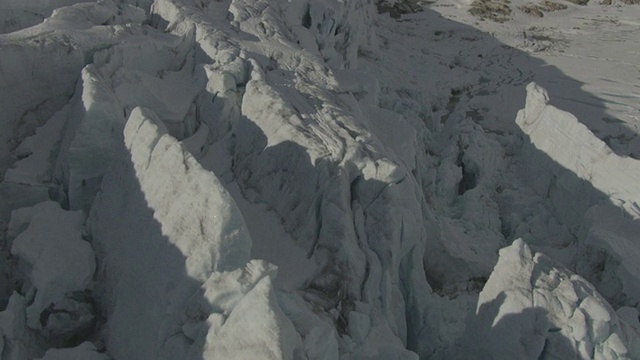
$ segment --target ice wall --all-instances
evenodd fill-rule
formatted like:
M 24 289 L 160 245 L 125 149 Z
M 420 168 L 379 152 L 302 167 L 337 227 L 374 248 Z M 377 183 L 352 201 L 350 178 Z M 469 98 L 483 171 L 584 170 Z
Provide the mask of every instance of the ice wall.
M 632 359 L 640 356 L 640 344 L 637 330 L 620 320 L 609 304 L 587 281 L 565 269 L 540 253 L 534 254 L 522 240 L 518 239 L 510 246 L 500 250 L 500 257 L 491 276 L 480 294 L 475 317 L 471 320 L 467 330 L 466 343 L 460 356 L 472 352 L 480 358 L 505 359 L 552 359 L 556 358 L 609 359 Z
M 636 180 L 640 175 L 640 161 L 617 155 L 572 115 L 549 105 L 547 92 L 533 82 L 527 86 L 528 95 L 525 108 L 519 112 L 516 122 L 528 138 L 523 151 L 525 166 L 536 191 L 549 199 L 549 207 L 556 216 L 577 235 L 579 253 L 576 259 L 576 269 L 593 283 L 616 306 L 636 304 L 640 296 L 637 277 L 631 275 L 636 267 L 636 255 L 640 249 L 633 239 L 640 213 L 637 202 L 640 189 Z
M 91 210 L 89 229 L 101 253 L 104 296 L 101 300 L 108 315 L 106 341 L 110 352 L 115 358 L 166 359 L 202 356 L 202 341 L 206 336 L 206 343 L 221 341 L 221 337 L 244 338 L 248 331 L 247 322 L 254 320 L 233 309 L 247 307 L 262 314 L 264 329 L 251 329 L 251 339 L 262 339 L 256 344 L 247 343 L 244 355 L 233 355 L 233 343 L 225 343 L 226 352 L 218 346 L 210 345 L 213 353 L 227 353 L 225 357 L 246 356 L 265 358 L 291 358 L 295 345 L 295 333 L 274 300 L 269 278 L 275 276 L 275 270 L 267 264 L 249 263 L 251 241 L 242 217 L 233 200 L 213 173 L 204 170 L 176 139 L 166 133 L 164 125 L 151 110 L 135 108 L 124 130 L 124 143 L 118 157 L 104 181 L 101 192 Z M 241 269 L 249 266 L 244 275 Z
M 73 341 L 74 338 L 88 332 L 92 332 L 96 322 L 96 311 L 91 293 L 93 277 L 96 265 L 95 257 L 91 244 L 86 241 L 83 229 L 84 215 L 80 212 L 64 211 L 56 202 L 46 201 L 31 207 L 23 208 L 13 211 L 7 232 L 11 253 L 17 262 L 12 279 L 22 286 L 10 296 L 8 306 L 0 314 L 0 331 L 3 335 L 2 346 L 7 357 L 13 359 L 32 358 L 41 354 L 42 350 L 52 346 L 63 346 Z
M 106 0 L 95 3 L 82 3 L 56 10 L 47 20 L 36 26 L 12 33 L 0 35 L 3 56 L 0 62 L 0 69 L 4 75 L 2 85 L 3 93 L 8 95 L 1 98 L 0 105 L 6 110 L 0 116 L 0 124 L 7 130 L 2 134 L 15 136 L 4 141 L 20 141 L 65 104 L 73 93 L 82 68 L 89 62 L 96 51 L 113 46 L 132 34 L 141 33 L 140 26 L 119 27 L 114 33 L 112 25 L 124 23 L 140 24 L 144 19 L 144 14 L 132 9 L 119 7 L 112 1 Z
M 490 133 L 461 110 L 444 115 L 432 109 L 414 117 L 414 108 L 431 109 L 431 104 L 418 104 L 420 97 L 408 101 L 401 90 L 395 99 L 368 71 L 356 70 L 364 56 L 378 50 L 375 5 L 370 1 L 244 0 L 214 1 L 167 0 L 115 2 L 107 0 L 59 8 L 39 25 L 0 36 L 2 88 L 12 89 L 0 104 L 8 109 L 0 118 L 9 130 L 4 151 L 10 166 L 0 185 L 0 194 L 10 194 L 0 209 L 9 215 L 16 207 L 39 205 L 14 212 L 9 239 L 16 242 L 10 269 L 17 284 L 0 316 L 1 345 L 18 358 L 212 359 L 381 359 L 462 358 L 473 352 L 489 357 L 530 358 L 558 356 L 636 356 L 634 334 L 590 284 L 519 242 L 497 253 L 515 234 L 531 233 L 536 246 L 575 246 L 579 261 L 569 264 L 589 278 L 629 324 L 634 324 L 632 304 L 637 297 L 634 234 L 636 163 L 613 156 L 571 116 L 548 105 L 545 91 L 531 84 L 527 104 L 517 119 L 527 141 L 520 152 L 517 136 Z M 32 345 L 35 338 L 67 326 L 70 308 L 92 328 L 73 340 Z M 54 252 L 74 248 L 68 252 L 87 261 L 56 266 Z M 536 194 L 520 182 L 519 163 L 524 162 Z M 69 281 L 62 290 L 50 291 L 51 281 Z M 539 235 L 562 232 L 568 235 L 559 240 Z M 612 173 L 623 173 L 625 181 L 607 178 Z M 52 221 L 70 226 L 52 231 Z M 51 233 L 52 242 L 33 234 Z M 43 313 L 52 323 L 38 324 Z M 97 276 L 90 262 L 95 252 Z

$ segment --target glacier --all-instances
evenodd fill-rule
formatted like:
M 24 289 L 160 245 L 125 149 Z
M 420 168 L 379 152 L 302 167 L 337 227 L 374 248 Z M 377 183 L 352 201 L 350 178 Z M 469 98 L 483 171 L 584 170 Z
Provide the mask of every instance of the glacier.
M 631 130 L 608 129 L 581 107 L 589 97 L 569 77 L 530 54 L 559 46 L 530 36 L 511 48 L 487 33 L 445 17 L 468 3 L 444 7 L 415 1 L 322 0 L 60 0 L 46 2 L 10 0 L 0 4 L 0 222 L 0 359 L 468 359 L 640 359 L 639 186 L 640 167 Z M 591 16 L 605 4 L 565 10 Z M 619 116 L 630 121 L 630 109 Z

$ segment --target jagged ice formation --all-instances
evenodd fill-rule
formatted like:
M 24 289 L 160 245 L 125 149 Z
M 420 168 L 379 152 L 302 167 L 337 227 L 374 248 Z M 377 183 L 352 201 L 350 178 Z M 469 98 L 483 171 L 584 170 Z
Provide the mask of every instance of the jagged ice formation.
M 422 359 L 466 358 L 470 354 L 496 359 L 597 358 L 640 358 L 638 307 L 640 296 L 636 259 L 638 168 L 636 161 L 613 153 L 572 115 L 551 105 L 545 90 L 531 82 L 525 103 L 509 132 L 489 132 L 463 111 L 461 80 L 454 80 L 432 103 L 424 102 L 424 93 L 391 92 L 393 81 L 383 75 L 384 62 L 368 56 L 383 51 L 379 10 L 395 6 L 363 0 L 342 1 L 192 0 L 119 1 L 7 2 L 0 33 L 0 125 L 3 129 L 0 148 L 0 226 L 5 264 L 0 317 L 0 356 L 4 359 Z M 425 92 L 437 90 L 435 85 L 424 84 Z

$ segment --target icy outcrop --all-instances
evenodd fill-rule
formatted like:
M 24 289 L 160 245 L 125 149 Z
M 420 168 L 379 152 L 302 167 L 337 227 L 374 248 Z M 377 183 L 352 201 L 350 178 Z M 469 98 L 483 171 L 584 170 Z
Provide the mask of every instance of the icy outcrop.
M 527 86 L 528 95 L 525 108 L 519 112 L 516 122 L 529 138 L 530 144 L 525 145 L 524 156 L 526 167 L 535 190 L 549 198 L 551 211 L 574 233 L 578 235 L 579 245 L 579 255 L 576 259 L 576 269 L 596 286 L 612 303 L 633 305 L 640 300 L 640 287 L 636 276 L 637 270 L 637 256 L 640 252 L 640 246 L 633 241 L 638 230 L 637 221 L 640 217 L 640 209 L 637 204 L 640 188 L 636 180 L 640 177 L 640 162 L 635 159 L 618 156 L 572 115 L 548 104 L 549 100 L 546 91 L 534 83 Z
M 4 357 L 8 359 L 31 359 L 42 355 L 42 349 L 37 345 L 35 333 L 27 327 L 26 309 L 28 305 L 27 299 L 23 296 L 17 293 L 13 293 L 9 299 L 7 307 L 0 313 L 0 348 Z
M 80 294 L 90 287 L 95 269 L 95 258 L 91 245 L 83 239 L 84 215 L 80 212 L 70 212 L 62 210 L 56 202 L 43 202 L 31 208 L 25 208 L 14 211 L 8 230 L 9 239 L 13 239 L 11 253 L 19 259 L 21 267 L 26 271 L 27 282 L 23 285 L 23 289 L 33 300 L 26 309 L 27 324 L 31 329 L 39 331 L 48 338 L 69 338 L 90 329 L 95 318 L 92 305 Z
M 538 151 L 528 151 L 527 157 L 529 172 L 533 175 L 534 187 L 538 192 L 548 195 L 556 208 L 560 217 L 570 224 L 579 225 L 584 212 L 593 204 L 605 198 L 624 209 L 631 217 L 640 218 L 638 212 L 637 197 L 640 192 L 640 187 L 635 179 L 640 178 L 640 162 L 634 159 L 618 156 L 602 141 L 598 138 L 572 114 L 560 110 L 548 104 L 549 100 L 546 91 L 534 83 L 527 85 L 527 99 L 525 108 L 518 113 L 516 123 L 529 138 L 531 144 Z M 540 161 L 540 156 L 548 156 L 554 162 Z M 543 164 L 548 164 L 547 168 L 539 168 Z
M 497 140 L 468 119 L 459 120 L 451 119 L 446 124 L 435 143 L 430 146 L 438 156 L 430 157 L 429 162 L 433 161 L 432 167 L 422 165 L 425 172 L 427 193 L 431 196 L 427 201 L 432 205 L 434 214 L 428 220 L 433 223 L 432 236 L 437 239 L 428 243 L 429 249 L 425 254 L 425 269 L 433 286 L 447 294 L 452 294 L 468 285 L 469 281 L 476 282 L 481 286 L 484 278 L 486 280 L 497 260 L 497 250 L 504 245 L 505 238 L 502 228 L 502 216 L 499 205 L 500 194 L 496 194 L 496 189 L 500 189 L 507 161 L 505 150 Z
M 585 215 L 585 220 L 580 233 L 581 242 L 579 247 L 576 267 L 577 271 L 597 287 L 600 292 L 616 306 L 635 306 L 640 299 L 640 280 L 636 274 L 640 274 L 640 267 L 637 260 L 640 256 L 640 247 L 635 240 L 640 232 L 640 223 L 622 216 L 620 209 L 611 205 L 592 206 Z
M 339 82 L 321 58 L 299 48 L 289 26 L 277 15 L 290 5 L 283 2 L 249 1 L 232 1 L 229 10 L 233 15 L 230 30 L 219 17 L 220 3 L 211 2 L 202 10 L 212 15 L 206 17 L 178 1 L 163 0 L 155 2 L 153 12 L 168 23 L 167 28 L 180 35 L 195 30 L 196 43 L 215 63 L 206 66 L 208 85 L 200 100 L 211 99 L 212 106 L 201 100 L 199 111 L 207 110 L 210 148 L 200 159 L 201 163 L 238 186 L 243 197 L 253 204 L 266 204 L 280 220 L 284 229 L 318 266 L 318 271 L 303 282 L 302 297 L 337 326 L 337 332 L 346 334 L 337 339 L 342 353 L 352 353 L 353 357 L 375 354 L 415 357 L 409 349 L 417 349 L 418 335 L 423 326 L 423 309 L 431 294 L 422 267 L 427 233 L 422 221 L 421 190 L 410 172 L 416 165 L 410 148 L 417 140 L 410 128 L 403 131 L 407 136 L 394 152 L 384 145 L 361 110 L 359 100 L 339 87 Z M 337 19 L 354 12 L 364 2 L 333 3 Z M 375 86 L 361 84 L 368 94 L 362 97 L 362 107 L 377 104 Z M 300 333 L 307 333 L 306 324 L 295 322 Z M 323 11 L 310 23 L 321 24 Z M 242 30 L 247 36 L 233 35 L 238 29 Z M 379 118 L 378 125 L 384 125 L 385 119 Z M 320 5 L 308 2 L 312 9 Z M 390 339 L 384 345 L 380 338 Z
M 322 57 L 329 66 L 335 69 L 343 67 L 350 68 L 355 68 L 357 64 L 357 58 L 360 52 L 373 48 L 376 44 L 375 36 L 370 25 L 375 19 L 375 8 L 359 1 L 342 2 L 334 0 L 313 1 L 297 0 L 287 3 L 283 10 L 287 25 L 293 31 L 293 39 L 303 48 Z M 244 2 L 234 1 L 240 5 Z
M 70 208 L 75 210 L 80 209 L 87 210 L 90 206 L 94 195 L 99 188 L 103 176 L 114 157 L 114 153 L 121 138 L 125 120 L 122 113 L 121 107 L 111 89 L 93 65 L 88 65 L 83 70 L 77 93 L 81 94 L 72 118 L 68 122 L 61 146 L 62 150 L 59 160 L 59 171 L 62 177 L 61 182 L 65 184 Z
M 568 359 L 579 358 L 602 359 L 632 359 L 640 357 L 640 343 L 637 331 L 619 319 L 615 312 L 603 297 L 599 295 L 591 284 L 557 264 L 541 253 L 533 254 L 530 249 L 522 240 L 518 239 L 511 246 L 500 250 L 500 257 L 491 276 L 480 294 L 475 317 L 471 321 L 466 342 L 465 353 L 472 351 L 480 358 L 505 359 L 550 359 L 557 358 Z
M 250 329 L 257 343 L 247 345 L 247 356 L 259 358 L 268 353 L 275 357 L 290 358 L 295 347 L 295 334 L 290 323 L 278 309 L 268 278 L 276 275 L 271 266 L 249 263 L 251 242 L 242 217 L 233 200 L 213 174 L 203 169 L 175 138 L 169 135 L 161 121 L 150 110 L 135 108 L 129 118 L 124 131 L 124 148 L 105 180 L 90 214 L 90 229 L 95 241 L 99 244 L 104 258 L 108 323 L 106 341 L 111 353 L 117 358 L 156 359 L 184 357 L 194 341 L 208 351 L 225 353 L 224 347 L 212 345 L 228 337 L 245 338 L 250 320 L 232 309 L 236 306 L 263 309 L 264 329 Z M 199 299 L 201 286 L 208 302 Z M 190 356 L 201 356 L 196 345 Z M 208 333 L 205 344 L 202 335 Z M 213 313 L 211 320 L 202 322 Z M 225 346 L 235 346 L 227 342 Z
M 57 0 L 44 2 L 36 0 L 7 0 L 0 3 L 0 34 L 13 32 L 24 28 L 38 24 L 51 15 L 54 10 L 61 7 L 70 5 L 81 2 L 83 0 Z
M 154 91 L 171 88 L 159 86 L 160 78 L 166 76 L 165 84 L 188 83 L 191 78 L 172 72 L 186 66 L 191 72 L 190 64 L 183 64 L 192 41 L 167 34 L 158 34 L 150 40 L 145 34 L 149 31 L 134 23 L 145 19 L 126 14 L 131 7 L 105 2 L 92 6 L 88 4 L 72 11 L 66 8 L 56 12 L 45 24 L 26 30 L 24 36 L 32 34 L 46 42 L 57 34 L 64 39 L 73 39 L 74 51 L 84 53 L 84 61 L 94 62 L 78 71 L 80 77 L 69 103 L 53 115 L 33 136 L 26 138 L 14 152 L 20 159 L 7 172 L 3 186 L 14 187 L 22 186 L 27 191 L 50 190 L 70 208 L 87 210 L 113 157 L 113 151 L 121 137 L 126 114 L 138 103 L 166 112 L 167 95 L 156 101 L 152 95 Z M 111 23 L 134 21 L 126 26 L 103 24 L 85 29 L 79 21 L 73 22 L 78 16 L 75 12 L 81 12 L 85 17 L 103 19 L 105 8 L 119 13 L 106 20 Z M 192 98 L 182 102 L 183 97 L 172 97 L 171 108 L 180 109 L 182 117 L 187 117 L 194 96 L 192 86 L 181 92 Z M 32 121 L 26 118 L 21 121 L 12 141 L 18 141 L 43 119 Z M 167 112 L 165 121 L 176 123 L 177 135 L 190 134 L 194 127 L 193 120 L 186 125 Z M 86 39 L 87 32 L 105 37 L 94 40 L 106 42 L 102 44 L 92 43 Z M 57 107 L 38 107 L 42 118 Z M 24 43 L 19 42 L 22 33 L 6 35 L 24 48 Z M 136 79 L 142 78 L 151 85 L 143 88 Z M 53 69 L 47 76 L 61 75 Z M 34 80 L 43 81 L 48 78 L 43 75 Z M 51 88 L 52 84 L 45 84 L 45 88 Z M 25 97 L 29 102 L 34 97 Z M 149 88 L 153 89 L 150 97 Z M 50 28 L 57 29 L 51 33 Z
M 71 142 L 62 140 L 63 135 L 74 131 L 68 125 L 69 121 L 83 116 L 76 111 L 80 94 L 74 93 L 83 67 L 94 60 L 94 55 L 117 44 L 126 43 L 128 47 L 149 42 L 146 35 L 147 31 L 141 24 L 147 18 L 143 10 L 135 7 L 106 0 L 58 8 L 43 22 L 35 26 L 11 33 L 0 35 L 0 72 L 2 76 L 0 83 L 0 106 L 3 110 L 0 116 L 0 124 L 4 130 L 0 134 L 0 180 L 7 168 L 11 168 L 6 180 L 0 184 L 0 192 L 4 201 L 0 203 L 0 227 L 5 225 L 11 211 L 20 207 L 33 206 L 52 197 L 67 206 L 66 200 L 61 200 L 68 195 L 56 189 L 65 186 L 56 174 L 58 154 L 67 150 Z M 32 1 L 26 1 L 22 4 L 12 1 L 1 4 L 14 10 L 31 6 Z M 53 1 L 36 5 L 46 7 L 69 2 Z M 98 181 L 94 180 L 91 187 L 95 190 Z M 76 99 L 69 104 L 70 98 L 75 95 Z
M 499 355 L 494 333 L 503 337 L 510 357 L 609 355 L 636 356 L 629 329 L 587 283 L 518 243 L 504 252 L 481 296 L 478 315 L 467 325 L 465 317 L 498 260 L 497 250 L 517 233 L 564 231 L 573 242 L 572 231 L 580 231 L 578 248 L 585 260 L 576 265 L 620 305 L 631 305 L 638 288 L 633 279 L 632 220 L 602 224 L 580 218 L 600 199 L 594 192 L 575 214 L 565 207 L 575 180 L 567 174 L 578 165 L 564 162 L 541 170 L 536 186 L 542 196 L 521 190 L 514 170 L 521 154 L 534 174 L 541 152 L 532 145 L 519 154 L 510 147 L 517 136 L 486 131 L 467 109 L 452 112 L 465 90 L 450 91 L 448 83 L 427 84 L 430 91 L 446 87 L 444 103 L 411 89 L 387 87 L 369 71 L 354 71 L 360 62 L 373 61 L 377 39 L 394 42 L 376 34 L 373 1 L 301 0 L 124 0 L 106 0 L 60 8 L 40 25 L 0 36 L 2 87 L 13 90 L 0 103 L 10 109 L 0 117 L 9 130 L 7 152 L 15 161 L 0 185 L 0 194 L 12 194 L 0 207 L 2 212 L 54 198 L 65 209 L 89 211 L 87 227 L 81 231 L 82 212 L 55 210 L 78 219 L 78 224 L 49 232 L 75 241 L 83 237 L 96 247 L 98 272 L 70 268 L 73 287 L 51 304 L 38 300 L 37 277 L 27 276 L 0 316 L 4 350 L 27 358 L 206 359 L 386 359 L 455 358 L 459 351 Z M 532 95 L 520 121 L 535 146 L 550 136 L 545 113 L 560 117 L 558 129 L 577 125 Z M 29 211 L 18 210 L 8 233 L 23 264 L 36 256 L 28 249 L 45 248 L 43 239 L 26 247 L 30 226 Z M 72 341 L 37 343 L 32 338 L 78 328 L 78 324 L 98 325 Z M 618 313 L 634 328 L 635 309 L 623 306 Z M 91 295 L 102 318 L 92 319 Z M 550 183 L 553 193 L 548 203 L 543 198 Z M 613 233 L 614 226 L 628 229 L 628 233 Z M 452 72 L 456 85 L 467 82 Z M 74 243 L 75 254 L 87 244 Z M 586 141 L 589 135 L 570 130 Z
M 2 134 L 13 135 L 16 139 L 4 137 L 4 141 L 19 141 L 43 123 L 67 102 L 73 93 L 82 68 L 92 60 L 92 55 L 98 50 L 110 47 L 135 34 L 139 35 L 143 33 L 141 26 L 123 26 L 115 24 L 131 22 L 139 24 L 145 19 L 143 14 L 132 15 L 122 8 L 128 5 L 119 6 L 109 0 L 105 0 L 93 3 L 84 3 L 58 9 L 43 23 L 33 27 L 9 34 L 0 35 L 0 50 L 3 54 L 0 64 L 0 69 L 4 75 L 0 87 L 7 96 L 0 98 L 0 106 L 6 110 L 0 115 L 0 122 L 5 130 Z

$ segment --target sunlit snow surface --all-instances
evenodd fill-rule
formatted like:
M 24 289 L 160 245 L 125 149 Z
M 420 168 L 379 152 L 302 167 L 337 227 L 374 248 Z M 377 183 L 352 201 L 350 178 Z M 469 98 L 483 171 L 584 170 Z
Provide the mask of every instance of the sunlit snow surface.
M 0 276 L 0 358 L 5 359 L 513 359 L 640 359 L 640 174 L 639 47 L 640 5 L 548 2 L 542 18 L 525 13 L 523 0 L 493 6 L 512 10 L 503 23 L 477 17 L 479 2 L 457 1 L 372 3 L 364 0 L 228 0 L 10 1 L 0 3 Z

